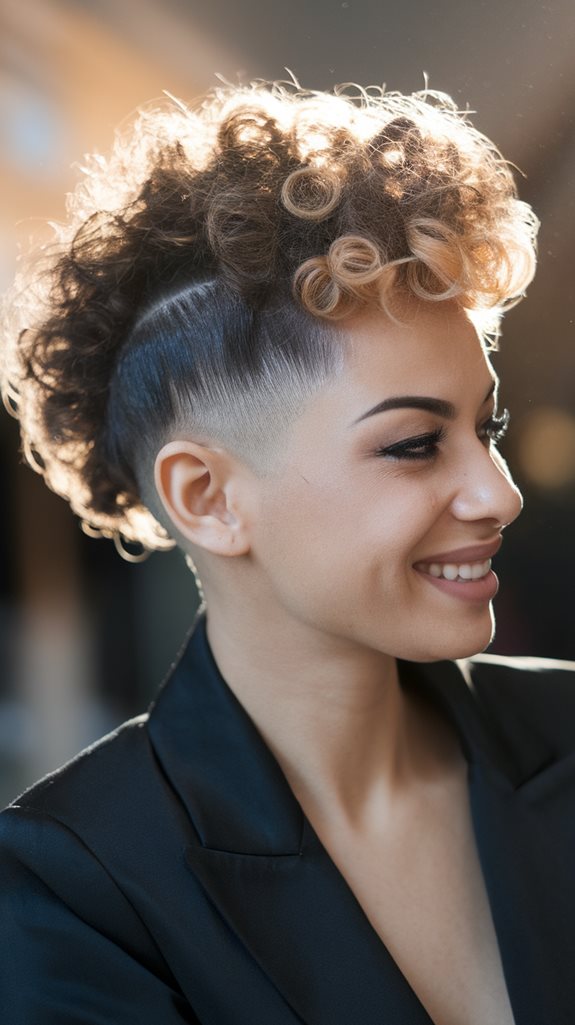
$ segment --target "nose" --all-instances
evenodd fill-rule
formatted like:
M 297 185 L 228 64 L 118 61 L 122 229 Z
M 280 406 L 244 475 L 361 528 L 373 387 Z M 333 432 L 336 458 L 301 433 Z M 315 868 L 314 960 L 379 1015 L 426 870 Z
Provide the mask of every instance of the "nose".
M 513 522 L 521 512 L 523 505 L 522 495 L 513 480 L 506 462 L 496 449 L 486 447 L 479 441 L 480 449 L 475 448 L 474 459 L 468 458 L 460 476 L 458 488 L 452 503 L 452 512 L 459 520 L 472 521 L 483 519 L 494 520 L 500 529 Z

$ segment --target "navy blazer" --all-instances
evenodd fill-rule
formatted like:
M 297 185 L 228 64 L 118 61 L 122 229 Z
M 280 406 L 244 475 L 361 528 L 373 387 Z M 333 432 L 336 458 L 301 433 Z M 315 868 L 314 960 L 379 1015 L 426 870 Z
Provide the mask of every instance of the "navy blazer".
M 129 722 L 29 790 L 0 815 L 0 1020 L 10 1025 L 288 1025 L 430 1025 L 431 1020 L 306 819 L 279 766 L 248 715 L 218 671 L 206 638 L 205 613 L 201 611 L 150 713 Z M 575 1009 L 575 663 L 482 656 L 458 663 L 400 664 L 401 686 L 424 688 L 453 721 L 469 764 L 469 790 L 475 833 L 516 1025 L 574 1025 Z

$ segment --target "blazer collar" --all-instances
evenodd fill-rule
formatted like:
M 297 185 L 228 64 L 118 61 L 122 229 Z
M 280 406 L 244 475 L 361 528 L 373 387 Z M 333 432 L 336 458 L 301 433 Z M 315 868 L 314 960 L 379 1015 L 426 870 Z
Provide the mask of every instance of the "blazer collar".
M 537 729 L 537 713 L 530 705 L 531 694 L 526 686 L 525 672 L 519 674 L 519 686 L 510 686 L 508 665 L 514 660 L 480 656 L 476 658 L 420 664 L 399 661 L 400 680 L 405 688 L 414 687 L 432 698 L 443 711 L 454 727 L 471 770 L 480 768 L 495 784 L 517 790 L 556 760 L 557 754 L 552 745 Z
M 263 740 L 248 714 L 220 674 L 207 639 L 205 611 L 200 607 L 190 633 L 150 713 L 149 728 L 152 742 L 168 775 L 192 818 L 203 846 L 240 853 L 281 854 L 297 853 L 301 845 L 303 813 L 277 761 Z
M 154 748 L 189 813 L 204 846 L 241 853 L 280 854 L 296 853 L 301 850 L 304 814 L 276 760 L 248 714 L 221 675 L 207 640 L 205 607 L 200 607 L 177 659 L 150 711 L 149 728 Z M 534 731 L 529 719 L 512 713 L 502 722 L 487 712 L 483 686 L 473 681 L 473 661 L 416 664 L 399 661 L 401 686 L 421 689 L 439 704 L 456 729 L 466 758 L 471 767 L 480 767 L 498 784 L 516 789 L 555 760 L 549 743 Z

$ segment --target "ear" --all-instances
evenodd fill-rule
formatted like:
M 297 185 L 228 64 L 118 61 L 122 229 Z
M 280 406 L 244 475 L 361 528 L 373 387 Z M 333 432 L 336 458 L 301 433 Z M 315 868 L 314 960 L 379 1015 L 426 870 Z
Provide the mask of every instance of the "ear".
M 154 478 L 159 497 L 168 515 L 181 534 L 195 545 L 219 555 L 228 556 L 246 554 L 250 549 L 246 523 L 236 496 L 241 477 L 237 464 L 227 453 L 192 441 L 175 440 L 165 444 L 156 457 L 154 469 Z

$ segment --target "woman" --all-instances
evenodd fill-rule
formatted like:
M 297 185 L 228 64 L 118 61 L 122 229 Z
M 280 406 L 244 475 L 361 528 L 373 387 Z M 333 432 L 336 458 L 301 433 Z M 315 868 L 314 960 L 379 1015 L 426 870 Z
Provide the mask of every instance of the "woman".
M 442 94 L 317 94 L 261 84 L 214 91 L 197 110 L 146 111 L 108 162 L 94 162 L 72 202 L 70 224 L 44 274 L 18 288 L 16 343 L 6 355 L 5 402 L 19 414 L 27 457 L 94 532 L 160 549 L 176 542 L 201 582 L 203 606 L 150 714 L 134 719 L 27 792 L 0 816 L 4 1016 L 12 1025 L 84 1022 L 312 1025 L 565 1025 L 572 1022 L 573 886 L 574 666 L 478 655 L 492 638 L 496 579 L 490 564 L 522 500 L 496 447 L 509 417 L 497 411 L 497 380 L 488 358 L 504 310 L 520 298 L 534 271 L 535 216 L 517 197 L 512 175 L 498 152 Z

